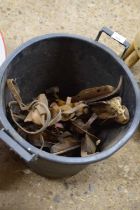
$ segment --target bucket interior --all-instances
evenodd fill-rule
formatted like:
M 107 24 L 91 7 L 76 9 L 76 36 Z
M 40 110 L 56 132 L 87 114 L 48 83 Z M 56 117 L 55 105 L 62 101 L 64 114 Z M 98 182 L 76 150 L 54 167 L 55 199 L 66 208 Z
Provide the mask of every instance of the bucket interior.
M 78 38 L 68 37 L 54 37 L 52 38 L 44 39 L 36 42 L 32 44 L 24 49 L 17 55 L 15 57 L 9 65 L 4 73 L 6 74 L 5 79 L 10 78 L 16 79 L 16 81 L 21 91 L 21 95 L 25 103 L 33 100 L 40 92 L 45 92 L 46 88 L 53 86 L 58 86 L 60 89 L 60 97 L 71 96 L 77 94 L 80 90 L 91 87 L 105 85 L 109 84 L 110 85 L 117 86 L 120 76 L 123 75 L 123 85 L 120 93 L 123 100 L 123 104 L 127 106 L 130 112 L 131 119 L 129 123 L 124 126 L 115 124 L 109 127 L 103 129 L 99 136 L 102 140 L 101 151 L 113 146 L 117 142 L 125 135 L 130 126 L 134 116 L 136 104 L 136 99 L 134 90 L 131 82 L 120 63 L 116 61 L 114 57 L 109 53 L 102 48 L 95 44 Z M 5 84 L 5 90 L 4 94 L 5 100 L 5 109 L 11 97 Z

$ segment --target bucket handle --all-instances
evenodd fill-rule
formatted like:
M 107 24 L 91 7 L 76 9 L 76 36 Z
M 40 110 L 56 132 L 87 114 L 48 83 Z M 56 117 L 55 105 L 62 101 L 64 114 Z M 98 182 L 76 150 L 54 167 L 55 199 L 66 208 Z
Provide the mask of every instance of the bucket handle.
M 23 148 L 20 144 L 11 138 L 9 134 L 7 134 L 7 132 L 3 129 L 1 129 L 0 132 L 0 140 L 1 140 L 5 143 L 15 152 L 23 159 L 25 160 L 23 161 L 30 162 L 36 159 L 36 155 L 34 154 L 29 153 L 28 151 Z
M 25 160 L 23 161 L 30 162 L 36 159 L 36 155 L 34 154 L 29 153 L 28 151 L 21 146 L 18 142 L 14 141 L 6 131 L 2 128 L 0 131 L 0 140 L 1 140 L 5 143 L 14 151 L 23 159 Z M 0 33 L 0 66 L 2 65 L 6 58 L 6 48 L 3 36 L 1 32 Z
M 127 42 L 126 38 L 116 32 L 114 32 L 108 28 L 107 27 L 103 27 L 98 33 L 97 37 L 96 37 L 95 41 L 99 41 L 100 38 L 102 33 L 104 33 L 111 37 L 113 39 L 118 42 L 122 45 L 123 45 L 125 49 L 124 50 L 121 56 L 122 58 L 124 54 L 129 47 L 130 45 L 128 41 Z

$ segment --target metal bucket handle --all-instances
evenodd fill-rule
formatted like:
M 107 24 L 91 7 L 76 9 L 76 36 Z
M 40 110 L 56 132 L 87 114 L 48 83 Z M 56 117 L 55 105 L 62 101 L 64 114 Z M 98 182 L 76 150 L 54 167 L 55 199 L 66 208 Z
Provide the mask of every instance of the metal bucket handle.
M 128 41 L 127 42 L 126 38 L 116 32 L 114 32 L 108 28 L 107 27 L 103 27 L 99 32 L 95 40 L 95 41 L 99 41 L 100 38 L 102 34 L 103 33 L 107 34 L 107 35 L 119 43 L 124 46 L 125 49 L 124 50 L 121 56 L 120 57 L 122 58 L 124 54 L 129 47 L 130 45 Z

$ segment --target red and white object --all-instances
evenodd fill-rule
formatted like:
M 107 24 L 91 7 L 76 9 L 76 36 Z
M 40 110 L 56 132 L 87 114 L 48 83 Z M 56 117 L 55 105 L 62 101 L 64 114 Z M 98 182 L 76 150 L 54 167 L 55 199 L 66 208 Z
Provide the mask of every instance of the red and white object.
M 6 58 L 6 48 L 3 36 L 1 32 L 0 33 L 0 67 L 5 60 Z

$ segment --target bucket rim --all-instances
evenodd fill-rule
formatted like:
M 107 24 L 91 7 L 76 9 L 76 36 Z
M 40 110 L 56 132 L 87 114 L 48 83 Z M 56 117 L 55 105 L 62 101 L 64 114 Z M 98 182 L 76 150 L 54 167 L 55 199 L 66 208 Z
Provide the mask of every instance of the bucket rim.
M 140 109 L 139 111 L 140 103 L 140 94 L 138 85 L 132 73 L 122 59 L 117 56 L 112 50 L 103 44 L 91 39 L 78 35 L 63 33 L 50 33 L 52 34 L 47 34 L 35 37 L 29 40 L 22 44 L 16 49 L 8 56 L 3 64 L 0 69 L 0 99 L 1 97 L 0 104 L 0 121 L 5 131 L 11 135 L 14 140 L 18 142 L 21 146 L 31 153 L 32 153 L 44 159 L 54 162 L 65 164 L 77 164 L 81 165 L 93 163 L 99 161 L 100 161 L 109 157 L 116 152 L 124 145 L 125 145 L 132 136 L 136 130 L 139 124 L 140 120 Z M 130 126 L 127 132 L 123 137 L 118 139 L 118 142 L 113 145 L 109 148 L 99 153 L 96 153 L 92 155 L 85 157 L 68 157 L 60 156 L 48 153 L 39 149 L 32 145 L 19 135 L 9 122 L 4 111 L 4 99 L 3 101 L 5 83 L 6 77 L 5 73 L 8 66 L 13 59 L 23 50 L 31 45 L 32 45 L 40 41 L 52 39 L 56 39 L 54 38 L 72 38 L 70 39 L 80 40 L 96 46 L 103 49 L 106 53 L 110 54 L 122 67 L 125 72 L 128 76 L 133 86 L 136 99 L 136 107 L 134 116 Z

